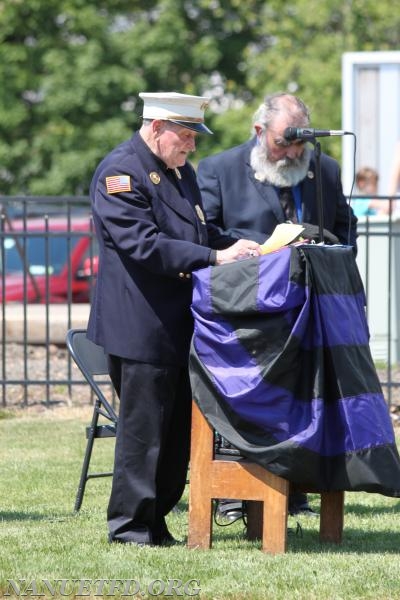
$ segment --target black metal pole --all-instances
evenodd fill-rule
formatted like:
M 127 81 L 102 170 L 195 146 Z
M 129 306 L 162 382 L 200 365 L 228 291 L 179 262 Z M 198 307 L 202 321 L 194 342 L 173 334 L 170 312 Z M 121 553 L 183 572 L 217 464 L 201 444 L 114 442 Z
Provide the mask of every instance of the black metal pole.
M 324 243 L 323 225 L 324 225 L 323 207 L 322 190 L 321 163 L 320 159 L 321 153 L 321 147 L 319 142 L 315 138 L 312 142 L 314 146 L 315 152 L 315 163 L 316 167 L 315 171 L 316 185 L 316 194 L 318 214 L 319 238 L 321 243 Z

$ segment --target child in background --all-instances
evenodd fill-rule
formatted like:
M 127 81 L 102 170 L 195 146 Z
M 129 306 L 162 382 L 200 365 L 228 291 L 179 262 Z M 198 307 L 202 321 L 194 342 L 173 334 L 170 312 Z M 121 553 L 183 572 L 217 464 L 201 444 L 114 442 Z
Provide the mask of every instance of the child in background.
M 354 200 L 352 203 L 353 210 L 356 216 L 366 216 L 382 214 L 388 215 L 390 208 L 389 201 L 383 200 L 377 198 L 378 192 L 378 184 L 379 176 L 376 170 L 370 167 L 362 167 L 356 174 L 356 194 L 360 196 L 365 196 L 365 198 Z

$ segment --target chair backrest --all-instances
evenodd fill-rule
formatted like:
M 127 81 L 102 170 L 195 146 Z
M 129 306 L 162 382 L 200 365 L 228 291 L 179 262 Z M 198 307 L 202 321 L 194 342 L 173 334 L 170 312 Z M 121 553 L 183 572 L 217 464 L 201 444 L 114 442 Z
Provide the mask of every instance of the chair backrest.
M 103 406 L 109 414 L 109 418 L 116 422 L 117 420 L 117 414 L 109 402 L 108 402 L 94 378 L 95 375 L 104 375 L 108 374 L 108 368 L 106 355 L 103 348 L 97 345 L 87 338 L 85 329 L 71 329 L 67 331 L 66 342 L 67 347 L 73 359 Z
M 107 361 L 106 356 L 102 347 L 95 344 L 86 337 L 86 329 L 70 329 L 67 333 L 66 341 L 68 350 L 85 377 L 90 376 L 106 374 L 108 373 Z

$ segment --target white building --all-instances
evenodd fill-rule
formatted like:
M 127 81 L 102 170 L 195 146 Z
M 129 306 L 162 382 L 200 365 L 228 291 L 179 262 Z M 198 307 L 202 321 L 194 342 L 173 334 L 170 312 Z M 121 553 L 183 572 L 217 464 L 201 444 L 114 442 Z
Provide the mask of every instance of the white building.
M 389 182 L 394 160 L 396 147 L 400 140 L 400 51 L 392 52 L 364 52 L 344 53 L 342 61 L 342 128 L 356 135 L 356 148 L 353 136 L 344 135 L 342 143 L 342 173 L 344 192 L 348 196 L 352 189 L 354 175 L 360 167 L 367 166 L 375 168 L 379 174 L 379 195 L 389 194 Z M 368 319 L 371 336 L 371 348 L 374 359 L 400 363 L 400 346 L 399 342 L 400 326 L 400 214 L 396 211 L 391 223 L 387 216 L 360 217 L 359 222 L 359 231 L 362 235 L 367 229 L 371 235 L 368 245 L 364 236 L 360 235 L 357 261 L 368 295 Z M 391 329 L 391 343 L 388 345 L 388 333 Z M 389 229 L 393 236 L 388 237 Z
M 379 174 L 379 195 L 388 194 L 389 179 L 397 144 L 400 140 L 400 50 L 391 52 L 359 52 L 345 53 L 342 58 L 342 129 L 355 133 L 357 141 L 355 164 L 356 171 L 363 166 L 375 167 Z M 342 167 L 344 191 L 349 195 L 354 175 L 354 144 L 352 136 L 344 136 L 342 143 Z

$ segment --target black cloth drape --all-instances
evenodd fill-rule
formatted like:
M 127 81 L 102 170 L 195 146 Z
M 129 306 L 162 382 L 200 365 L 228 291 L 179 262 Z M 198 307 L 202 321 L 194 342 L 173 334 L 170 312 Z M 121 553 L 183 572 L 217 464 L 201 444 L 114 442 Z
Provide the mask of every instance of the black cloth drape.
M 195 272 L 192 311 L 196 323 L 191 347 L 190 372 L 194 399 L 212 426 L 244 455 L 257 462 L 270 471 L 291 481 L 323 491 L 344 490 L 376 492 L 391 496 L 400 496 L 400 462 L 391 421 L 369 349 L 369 333 L 365 315 L 365 293 L 352 251 L 349 247 L 305 244 L 285 248 L 275 253 L 222 266 L 212 267 Z

